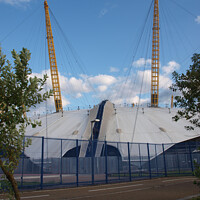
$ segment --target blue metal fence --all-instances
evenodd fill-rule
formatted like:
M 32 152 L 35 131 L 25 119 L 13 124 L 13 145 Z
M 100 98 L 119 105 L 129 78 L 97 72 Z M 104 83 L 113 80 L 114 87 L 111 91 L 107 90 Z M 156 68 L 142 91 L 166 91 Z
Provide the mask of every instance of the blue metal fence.
M 19 188 L 35 187 L 43 189 L 45 187 L 51 186 L 68 185 L 69 187 L 76 186 L 126 181 L 132 181 L 138 179 L 149 179 L 157 177 L 162 177 L 178 175 L 192 175 L 194 168 L 193 161 L 200 163 L 200 155 L 198 148 L 200 144 L 196 142 L 187 142 L 176 144 L 148 144 L 126 143 L 103 141 L 95 141 L 56 139 L 40 137 L 27 137 L 24 139 L 31 138 L 33 144 L 22 153 L 20 162 L 18 167 L 15 171 L 15 177 L 19 184 Z M 90 146 L 92 150 L 88 150 Z

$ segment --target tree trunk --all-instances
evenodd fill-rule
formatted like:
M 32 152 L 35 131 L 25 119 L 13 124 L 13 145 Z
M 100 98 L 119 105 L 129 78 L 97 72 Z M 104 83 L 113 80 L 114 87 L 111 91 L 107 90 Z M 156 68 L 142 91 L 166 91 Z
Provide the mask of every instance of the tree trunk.
M 0 160 L 0 166 L 2 170 L 6 176 L 6 177 L 11 184 L 12 188 L 14 192 L 15 198 L 16 200 L 20 200 L 20 196 L 18 188 L 17 183 L 14 178 L 14 175 L 8 171 L 6 169 L 3 165 L 3 163 L 1 159 Z

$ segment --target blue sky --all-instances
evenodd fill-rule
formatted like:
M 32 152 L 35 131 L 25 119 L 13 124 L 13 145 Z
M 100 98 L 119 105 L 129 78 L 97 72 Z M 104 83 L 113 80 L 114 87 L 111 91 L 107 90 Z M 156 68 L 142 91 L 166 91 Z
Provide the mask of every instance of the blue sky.
M 86 109 L 90 105 L 96 104 L 104 99 L 108 99 L 117 104 L 133 103 L 147 104 L 150 100 L 150 78 L 151 46 L 153 11 L 153 7 L 149 8 L 153 0 L 49 0 L 48 4 L 55 18 L 50 14 L 52 25 L 57 59 L 64 107 L 66 109 L 75 109 L 79 106 Z M 179 72 L 184 72 L 191 63 L 190 58 L 194 52 L 199 53 L 200 49 L 200 0 L 160 0 L 160 41 L 161 45 L 160 66 L 160 105 L 163 106 L 170 103 L 170 97 L 172 93 L 168 89 L 172 82 L 171 77 L 171 73 L 175 70 Z M 45 39 L 45 28 L 43 0 L 0 0 L 0 5 L 1 27 L 0 37 L 1 47 L 10 60 L 10 51 L 15 48 L 18 52 L 23 47 L 30 49 L 32 56 L 30 63 L 34 75 L 41 76 L 45 71 L 49 72 L 48 56 Z M 54 111 L 53 99 L 48 101 L 48 110 Z M 45 110 L 44 105 L 40 105 L 40 113 Z M 47 88 L 51 88 L 51 82 L 49 79 Z M 149 16 L 146 15 L 150 9 Z M 142 77 L 143 83 L 141 90 Z

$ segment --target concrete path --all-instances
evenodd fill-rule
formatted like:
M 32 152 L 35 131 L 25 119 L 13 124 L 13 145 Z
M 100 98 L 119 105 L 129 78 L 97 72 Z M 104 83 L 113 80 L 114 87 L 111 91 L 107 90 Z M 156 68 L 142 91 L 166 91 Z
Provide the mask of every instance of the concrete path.
M 52 189 L 46 190 L 30 191 L 21 193 L 21 199 L 38 200 L 36 199 L 49 200 L 183 200 L 190 199 L 194 196 L 197 196 L 200 192 L 199 188 L 193 184 L 195 177 L 173 177 L 169 178 L 162 178 L 150 180 L 146 180 L 136 181 L 124 183 L 119 183 L 103 185 L 91 186 L 74 188 Z M 4 199 L 2 197 L 0 194 L 0 199 Z

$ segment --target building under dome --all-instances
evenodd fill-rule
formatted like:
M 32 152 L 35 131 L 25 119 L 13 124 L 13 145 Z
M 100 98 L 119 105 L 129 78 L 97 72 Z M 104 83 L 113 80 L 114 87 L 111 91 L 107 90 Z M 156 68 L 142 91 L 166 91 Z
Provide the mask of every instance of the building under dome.
M 35 129 L 27 128 L 26 133 L 27 136 L 35 136 L 55 139 L 45 139 L 47 142 L 45 146 L 48 153 L 47 157 L 78 157 L 92 157 L 90 156 L 100 157 L 105 155 L 105 148 L 108 156 L 120 156 L 124 158 L 128 155 L 126 151 L 133 152 L 132 146 L 134 144 L 166 144 L 164 150 L 167 150 L 176 144 L 182 143 L 186 141 L 197 139 L 200 135 L 199 129 L 188 131 L 183 127 L 190 125 L 188 121 L 182 119 L 177 122 L 172 121 L 172 117 L 176 115 L 177 109 L 159 108 L 159 77 L 160 55 L 160 36 L 159 13 L 159 0 L 154 0 L 153 30 L 152 41 L 151 81 L 151 107 L 117 107 L 109 101 L 105 100 L 90 110 L 84 110 L 68 111 L 60 112 L 63 110 L 61 93 L 54 45 L 48 6 L 47 0 L 44 1 L 49 56 L 49 60 L 51 72 L 53 90 L 55 90 L 54 97 L 56 113 L 41 117 L 42 126 Z M 36 153 L 32 154 L 30 152 L 37 152 L 44 145 L 33 139 L 32 145 L 27 149 L 25 153 L 32 158 L 41 156 Z M 60 146 L 57 142 L 56 138 L 58 139 L 62 138 L 65 142 Z M 163 148 L 157 150 L 156 154 L 163 153 Z M 128 142 L 132 145 L 130 148 L 126 148 Z M 143 155 L 148 152 L 144 152 L 139 152 Z
M 65 111 L 62 113 L 55 113 L 43 116 L 38 120 L 42 120 L 42 126 L 34 129 L 30 127 L 27 127 L 26 136 L 35 136 L 53 138 L 62 138 L 63 140 L 67 139 L 63 147 L 62 154 L 63 157 L 76 157 L 76 145 L 75 140 L 80 140 L 78 149 L 79 153 L 79 157 L 86 157 L 90 156 L 91 146 L 91 141 L 94 140 L 94 145 L 93 149 L 95 157 L 103 156 L 104 145 L 104 141 L 107 141 L 107 147 L 108 155 L 115 156 L 119 155 L 123 157 L 127 153 L 123 145 L 118 145 L 116 144 L 131 143 L 138 143 L 161 144 L 165 144 L 166 149 L 168 149 L 175 144 L 183 143 L 183 142 L 191 140 L 198 139 L 200 135 L 199 129 L 188 131 L 183 127 L 189 125 L 188 121 L 184 119 L 179 120 L 178 122 L 173 121 L 172 118 L 176 113 L 178 109 L 176 108 L 171 109 L 167 108 L 157 108 L 147 107 L 143 108 L 135 107 L 117 107 L 109 101 L 105 100 L 90 110 L 85 110 Z M 49 156 L 60 156 L 60 146 L 56 144 L 56 140 L 49 140 L 48 143 Z M 29 155 L 29 152 L 37 152 L 37 150 L 41 148 L 41 144 L 34 140 L 33 140 L 31 146 L 26 151 L 27 156 L 33 157 L 37 158 L 37 154 Z M 99 122 L 95 122 L 94 119 L 99 119 Z M 50 149 L 54 149 L 52 154 Z

